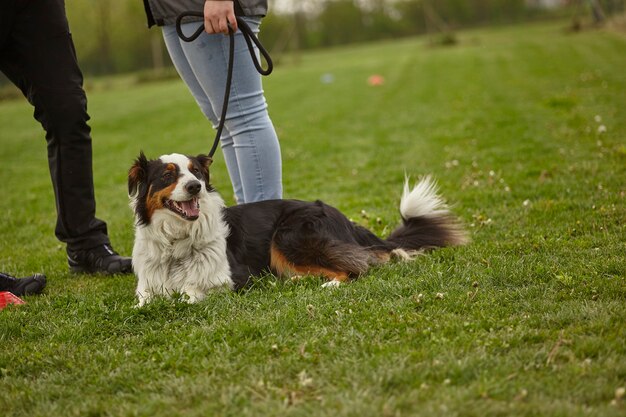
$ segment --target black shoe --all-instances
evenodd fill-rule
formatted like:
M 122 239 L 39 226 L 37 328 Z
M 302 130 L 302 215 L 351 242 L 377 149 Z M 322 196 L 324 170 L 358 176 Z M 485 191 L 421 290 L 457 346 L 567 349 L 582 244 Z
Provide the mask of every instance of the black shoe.
M 31 276 L 22 278 L 17 278 L 4 273 L 0 273 L 0 290 L 10 292 L 17 296 L 40 294 L 46 285 L 46 277 L 42 274 L 35 274 Z
M 109 244 L 105 244 L 86 250 L 74 251 L 67 249 L 70 271 L 77 273 L 92 273 L 115 274 L 132 273 L 132 265 L 131 258 L 127 257 L 123 257 L 116 253 Z

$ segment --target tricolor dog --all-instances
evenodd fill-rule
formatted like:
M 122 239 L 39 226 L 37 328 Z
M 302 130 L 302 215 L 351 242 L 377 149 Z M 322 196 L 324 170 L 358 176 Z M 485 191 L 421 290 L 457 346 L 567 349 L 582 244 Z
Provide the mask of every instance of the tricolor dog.
M 155 297 L 181 294 L 190 302 L 200 302 L 211 289 L 222 287 L 237 289 L 244 287 L 252 277 L 268 272 L 283 277 L 317 275 L 327 278 L 326 286 L 333 286 L 364 274 L 370 266 L 388 262 L 392 257 L 407 260 L 427 249 L 466 243 L 466 235 L 437 193 L 433 183 L 427 176 L 411 189 L 406 180 L 400 203 L 401 224 L 385 239 L 381 239 L 365 228 L 352 222 L 335 208 L 320 201 L 273 200 L 226 207 L 221 197 L 210 185 L 209 166 L 212 160 L 206 156 L 165 155 L 150 161 L 142 152 L 129 170 L 128 183 L 131 206 L 135 214 L 136 233 L 132 257 L 134 270 L 138 278 L 136 294 L 141 306 Z

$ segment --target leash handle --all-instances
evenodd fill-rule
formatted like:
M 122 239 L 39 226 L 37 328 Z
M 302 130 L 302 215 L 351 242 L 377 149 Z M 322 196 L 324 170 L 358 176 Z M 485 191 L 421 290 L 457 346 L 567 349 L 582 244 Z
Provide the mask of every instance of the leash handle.
M 267 76 L 273 71 L 273 63 L 269 54 L 244 20 L 240 17 L 236 17 L 238 25 L 245 40 L 256 70 L 262 75 Z M 226 117 L 232 81 L 234 62 L 234 32 L 229 22 L 229 38 L 230 38 L 228 71 L 227 75 L 223 105 L 222 110 L 213 144 L 208 156 L 212 158 L 218 146 L 224 126 Z M 187 37 L 182 30 L 182 20 L 186 17 L 204 17 L 203 12 L 185 11 L 178 16 L 176 20 L 176 30 L 179 37 L 186 42 L 192 42 L 201 35 L 205 28 L 204 23 L 201 24 L 191 36 Z M 255 53 L 253 43 L 255 44 L 267 62 L 267 69 L 263 69 Z
M 188 11 L 184 11 L 177 17 L 176 22 L 176 30 L 178 35 L 182 40 L 186 42 L 190 42 L 198 38 L 205 28 L 203 24 L 197 28 L 197 30 L 188 38 L 182 31 L 181 26 L 183 22 L 181 21 L 186 17 L 199 17 L 204 18 L 204 14 L 202 12 Z

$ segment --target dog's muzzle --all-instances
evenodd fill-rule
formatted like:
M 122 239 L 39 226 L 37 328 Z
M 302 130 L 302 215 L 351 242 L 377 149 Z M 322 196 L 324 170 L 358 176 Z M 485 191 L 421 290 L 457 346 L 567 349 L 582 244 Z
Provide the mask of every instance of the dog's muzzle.
M 178 215 L 184 219 L 192 221 L 198 219 L 200 211 L 199 201 L 197 197 L 193 197 L 193 198 L 187 201 L 176 201 L 168 199 L 164 202 L 164 206 L 171 211 Z

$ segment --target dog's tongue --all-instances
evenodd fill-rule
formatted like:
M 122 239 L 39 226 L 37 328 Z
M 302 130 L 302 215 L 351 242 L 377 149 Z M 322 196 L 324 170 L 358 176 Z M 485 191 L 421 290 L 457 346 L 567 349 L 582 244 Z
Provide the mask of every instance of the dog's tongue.
M 192 199 L 192 200 L 180 202 L 181 207 L 186 213 L 189 217 L 195 217 L 199 215 L 199 210 L 198 203 L 196 199 Z

